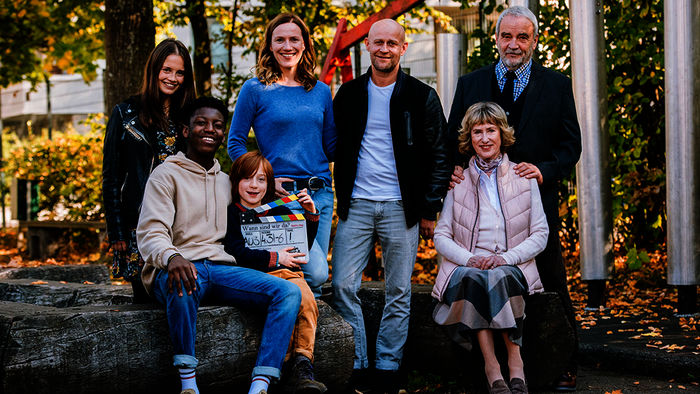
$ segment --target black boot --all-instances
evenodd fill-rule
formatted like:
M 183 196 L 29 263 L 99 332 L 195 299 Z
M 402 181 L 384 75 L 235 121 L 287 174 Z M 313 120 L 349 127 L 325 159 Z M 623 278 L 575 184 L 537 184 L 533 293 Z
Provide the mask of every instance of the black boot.
M 319 382 L 314 379 L 313 366 L 309 358 L 301 355 L 297 355 L 292 366 L 292 377 L 294 385 L 294 393 L 305 394 L 321 394 L 326 392 L 327 388 L 323 383 Z

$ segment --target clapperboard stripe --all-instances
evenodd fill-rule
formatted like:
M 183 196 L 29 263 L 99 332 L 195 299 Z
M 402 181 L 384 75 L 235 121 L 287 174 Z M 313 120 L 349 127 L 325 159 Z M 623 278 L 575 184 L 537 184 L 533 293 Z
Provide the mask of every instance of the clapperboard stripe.
M 266 216 L 258 217 L 259 220 L 264 223 L 282 222 L 291 221 L 306 220 L 302 214 L 292 214 L 290 215 L 270 216 Z
M 281 206 L 300 199 L 297 194 L 292 194 L 264 205 L 259 206 L 240 213 L 240 218 L 241 224 L 262 223 L 270 223 L 305 220 L 303 214 L 280 215 L 276 216 L 258 216 L 256 215 L 267 211 L 275 207 Z
M 264 205 L 262 205 L 256 208 L 253 208 L 253 211 L 257 213 L 261 213 L 271 209 L 272 208 L 279 206 L 298 200 L 298 195 L 292 194 Z

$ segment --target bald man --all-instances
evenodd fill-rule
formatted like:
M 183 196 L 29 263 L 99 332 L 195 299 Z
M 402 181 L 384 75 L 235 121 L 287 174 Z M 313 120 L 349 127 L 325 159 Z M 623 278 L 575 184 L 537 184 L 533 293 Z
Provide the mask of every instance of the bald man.
M 362 274 L 373 246 L 373 233 L 377 234 L 381 243 L 386 288 L 384 308 L 376 344 L 376 381 L 383 383 L 382 392 L 398 392 L 397 376 L 407 335 L 410 309 L 411 279 L 420 235 L 427 239 L 432 238 L 436 215 L 441 209 L 451 174 L 446 138 L 446 123 L 439 99 L 434 89 L 401 71 L 399 62 L 407 47 L 404 29 L 395 21 L 386 18 L 373 24 L 364 42 L 371 59 L 371 67 L 364 75 L 341 86 L 334 100 L 334 114 L 338 137 L 334 175 L 339 219 L 333 248 L 332 267 L 335 308 L 354 329 L 355 349 L 353 385 L 361 391 L 369 381 L 369 363 L 363 315 L 357 292 L 360 286 Z

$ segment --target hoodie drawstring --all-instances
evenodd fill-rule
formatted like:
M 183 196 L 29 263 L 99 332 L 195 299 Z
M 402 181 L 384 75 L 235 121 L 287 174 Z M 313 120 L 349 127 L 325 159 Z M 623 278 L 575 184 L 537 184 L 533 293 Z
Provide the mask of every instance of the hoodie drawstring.
M 218 177 L 214 176 L 214 202 L 215 210 L 218 206 L 217 199 L 217 194 L 219 194 L 215 192 L 217 191 L 216 178 Z M 219 216 L 218 212 L 215 212 L 215 229 L 218 230 L 218 220 Z
M 205 188 L 205 194 L 204 198 L 205 202 L 205 219 L 208 223 L 209 218 L 208 213 L 208 171 L 205 171 L 205 178 L 204 176 L 205 185 L 204 190 Z
M 205 171 L 205 206 L 206 214 L 205 218 L 208 222 L 209 219 L 208 210 L 208 199 L 209 201 L 208 192 L 208 187 L 209 171 Z M 217 177 L 215 173 L 213 176 L 213 191 L 214 205 L 215 211 L 218 207 L 217 200 L 217 188 L 216 179 Z M 219 218 L 218 212 L 214 212 L 215 225 L 215 229 L 218 230 Z

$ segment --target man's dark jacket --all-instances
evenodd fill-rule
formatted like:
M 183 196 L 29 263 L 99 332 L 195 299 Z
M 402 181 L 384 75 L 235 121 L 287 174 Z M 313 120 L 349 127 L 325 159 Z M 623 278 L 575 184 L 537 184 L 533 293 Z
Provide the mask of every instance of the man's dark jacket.
M 552 227 L 558 220 L 557 198 L 560 180 L 569 175 L 579 159 L 581 151 L 581 134 L 576 112 L 570 79 L 562 74 L 543 67 L 533 61 L 530 78 L 526 88 L 521 119 L 517 125 L 512 125 L 515 130 L 515 144 L 507 149 L 509 159 L 515 163 L 526 162 L 536 165 L 542 174 L 544 183 L 540 187 L 543 205 L 551 230 L 558 227 Z M 453 164 L 464 165 L 465 157 L 456 152 L 458 132 L 467 109 L 473 104 L 482 101 L 496 101 L 491 92 L 495 77 L 495 63 L 463 76 L 459 79 L 449 118 L 448 127 L 449 141 L 455 155 Z
M 448 152 L 445 120 L 440 101 L 434 89 L 399 70 L 390 101 L 390 122 L 396 168 L 407 224 L 410 228 L 421 219 L 436 220 L 436 214 L 440 211 L 452 170 Z M 371 70 L 364 75 L 341 86 L 334 100 L 334 116 L 337 132 L 337 147 L 334 174 L 337 202 L 337 213 L 341 219 L 346 220 L 356 176 L 360 148 L 366 127 L 368 112 L 368 86 Z

